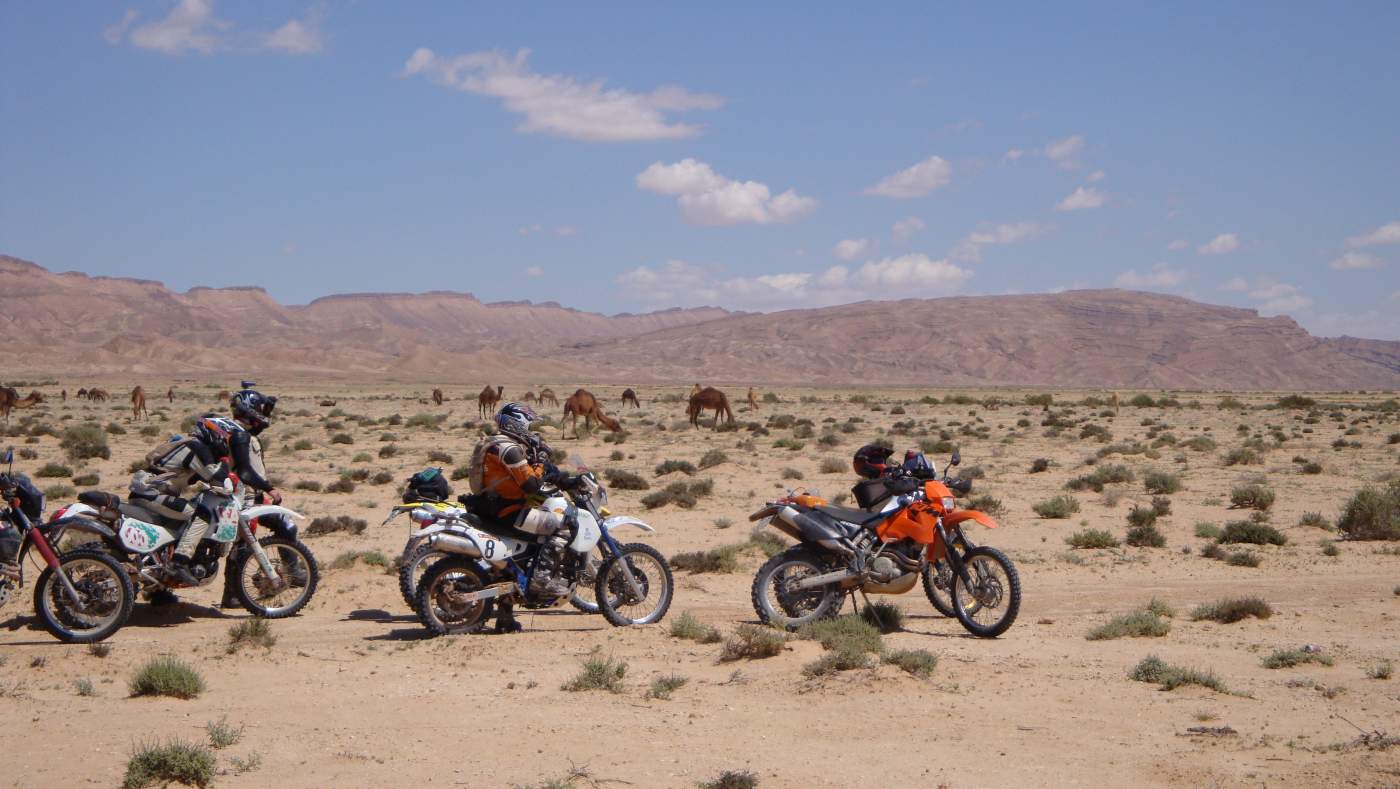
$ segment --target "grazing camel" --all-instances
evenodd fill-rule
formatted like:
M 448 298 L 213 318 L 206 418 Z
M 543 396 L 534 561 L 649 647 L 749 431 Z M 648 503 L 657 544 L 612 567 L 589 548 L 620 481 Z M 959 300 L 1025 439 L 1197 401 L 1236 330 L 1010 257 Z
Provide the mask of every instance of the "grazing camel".
M 537 397 L 533 391 L 528 391 L 521 397 L 521 402 L 526 403 L 532 403 L 537 402 Z
M 690 396 L 692 397 L 702 391 L 701 385 L 696 381 L 690 391 Z
M 692 395 L 689 402 L 687 413 L 692 426 L 700 427 L 698 423 L 700 415 L 703 410 L 715 410 L 714 429 L 718 428 L 722 416 L 729 422 L 734 422 L 734 416 L 726 395 L 721 391 L 712 387 L 707 387 Z
M 431 397 L 434 403 L 439 406 L 442 405 L 445 399 L 443 392 L 440 388 L 434 388 L 432 391 Z
M 62 401 L 66 403 L 67 397 L 67 393 L 66 389 L 62 389 L 61 392 L 61 397 Z
M 747 403 L 750 409 L 755 411 L 759 410 L 759 405 L 754 388 L 750 387 L 747 394 Z
M 110 399 L 110 395 L 105 389 L 97 388 L 88 390 L 88 399 L 93 402 L 105 402 Z
M 497 405 L 501 400 L 503 395 L 503 386 L 498 386 L 493 390 L 488 384 L 481 392 L 478 397 L 479 411 L 479 415 L 484 418 L 494 413 Z
M 20 399 L 17 391 L 9 387 L 0 387 L 0 414 L 7 423 L 12 409 L 20 409 L 29 408 L 43 402 L 43 396 L 36 391 L 32 391 L 26 398 Z
M 578 438 L 577 429 L 577 419 L 581 414 L 585 419 L 585 429 L 592 431 L 592 421 L 596 419 L 601 424 L 616 433 L 622 430 L 620 423 L 605 414 L 592 394 L 583 389 L 579 389 L 566 400 L 563 407 L 564 413 L 564 420 L 571 420 L 575 439 Z
M 85 388 L 80 388 L 75 394 L 76 399 L 87 400 L 88 398 L 88 390 Z
M 1118 394 L 1116 391 L 1111 394 L 1110 405 L 1116 416 L 1119 411 L 1120 404 Z
M 544 388 L 539 392 L 538 401 L 541 406 L 548 405 L 552 407 L 559 407 L 559 401 L 551 388 Z
M 133 413 L 133 419 L 139 420 L 143 414 L 149 420 L 149 415 L 147 411 L 145 391 L 141 385 L 137 385 L 132 391 L 130 397 Z
M 624 406 L 629 404 L 636 409 L 641 407 L 634 389 L 628 388 L 622 392 L 621 399 Z
M 173 404 L 175 397 L 173 386 L 168 388 L 166 395 L 169 403 Z

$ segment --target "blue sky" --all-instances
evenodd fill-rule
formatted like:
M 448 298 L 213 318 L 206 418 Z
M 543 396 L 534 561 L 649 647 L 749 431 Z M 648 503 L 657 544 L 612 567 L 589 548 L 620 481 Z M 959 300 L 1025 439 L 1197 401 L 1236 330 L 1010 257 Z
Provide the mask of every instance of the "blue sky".
M 1400 3 L 1062 4 L 982 7 L 933 4 L 536 4 L 329 2 L 0 3 L 0 250 L 55 269 L 159 279 L 175 287 L 259 284 L 288 304 L 345 291 L 467 290 L 486 300 L 539 299 L 606 313 L 704 303 L 743 309 L 775 309 L 866 299 L 1124 286 L 1289 314 L 1314 332 L 1400 339 Z

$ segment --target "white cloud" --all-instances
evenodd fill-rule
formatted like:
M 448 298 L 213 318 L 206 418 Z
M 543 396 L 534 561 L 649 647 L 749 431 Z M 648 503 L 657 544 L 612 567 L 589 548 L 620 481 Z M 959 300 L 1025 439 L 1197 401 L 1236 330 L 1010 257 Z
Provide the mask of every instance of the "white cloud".
M 539 265 L 533 265 L 526 268 L 525 273 L 531 277 L 539 277 L 544 274 L 544 270 Z
M 774 196 L 766 184 L 753 181 L 734 181 L 715 172 L 708 164 L 688 158 L 673 164 L 654 163 L 635 177 L 637 187 L 648 191 L 676 196 L 683 219 L 689 224 L 714 226 L 747 223 L 764 224 L 785 223 L 797 220 L 814 210 L 818 204 L 815 199 L 799 195 L 791 189 Z
M 262 44 L 264 48 L 283 52 L 289 54 L 310 54 L 320 52 L 323 47 L 323 39 L 319 26 L 319 15 L 314 13 L 303 20 L 290 20 L 274 31 L 263 36 Z
M 1312 333 L 1322 336 L 1345 336 L 1390 340 L 1400 340 L 1400 312 L 1392 309 L 1372 310 L 1371 309 L 1338 313 L 1321 313 L 1307 315 L 1307 327 Z M 1390 297 L 1392 301 L 1400 301 L 1400 291 Z
M 1366 253 L 1349 251 L 1344 253 L 1329 263 L 1329 267 L 1334 270 L 1380 269 L 1386 264 L 1381 259 Z
M 1102 170 L 1098 170 L 1086 176 L 1086 180 L 1091 183 L 1096 183 L 1105 179 L 1106 173 Z
M 121 42 L 136 19 L 141 14 L 135 9 L 127 9 L 120 21 L 103 29 L 103 36 L 106 41 L 111 44 L 117 44 Z
M 654 268 L 643 266 L 618 276 L 615 281 L 623 295 L 638 300 L 649 308 L 709 305 L 765 310 L 825 306 L 867 299 L 880 299 L 945 295 L 956 292 L 973 274 L 945 260 L 933 260 L 920 253 L 867 262 L 854 269 L 839 265 L 817 272 L 788 272 L 748 277 L 723 277 L 716 272 L 679 260 L 672 260 Z
M 1049 143 L 1043 148 L 1043 154 L 1063 169 L 1072 169 L 1079 166 L 1078 155 L 1083 149 L 1085 145 L 1085 138 L 1081 135 L 1075 135 Z
M 523 226 L 517 230 L 518 234 L 522 236 L 527 236 L 537 234 L 543 231 L 543 226 L 536 222 L 534 225 Z
M 907 217 L 907 218 L 896 221 L 892 229 L 892 234 L 895 240 L 899 242 L 907 241 L 910 237 L 926 228 L 926 223 L 922 220 L 916 217 Z
M 1239 239 L 1235 233 L 1225 233 L 1217 236 L 1210 241 L 1198 247 L 1197 252 L 1201 255 L 1217 255 L 1226 254 L 1235 251 L 1239 246 Z
M 949 183 L 951 178 L 951 166 L 947 161 L 935 155 L 910 167 L 881 179 L 878 183 L 864 190 L 864 194 L 899 199 L 907 199 L 925 196 L 934 190 Z
M 1178 251 L 1186 249 L 1190 246 L 1189 242 L 1183 239 L 1178 239 L 1168 242 L 1167 249 L 1173 251 Z
M 637 93 L 617 88 L 607 88 L 602 80 L 582 82 L 571 76 L 532 73 L 526 63 L 530 50 L 522 49 L 513 56 L 494 51 L 444 57 L 421 47 L 406 62 L 401 76 L 423 75 L 443 86 L 467 92 L 501 99 L 507 110 L 525 116 L 518 130 L 593 142 L 609 142 L 687 138 L 700 134 L 700 126 L 671 121 L 668 114 L 697 110 L 716 110 L 724 104 L 724 98 L 715 95 L 694 93 L 677 86 L 662 86 L 649 93 Z
M 1368 233 L 1348 238 L 1345 244 L 1349 247 L 1359 247 L 1400 243 L 1400 221 L 1394 221 L 1383 225 Z
M 1169 289 L 1180 285 L 1187 278 L 1187 273 L 1183 270 L 1170 268 L 1165 264 L 1157 264 L 1148 273 L 1140 274 L 1135 270 L 1129 270 L 1117 276 L 1114 281 L 1115 287 L 1134 289 Z
M 1073 192 L 1058 203 L 1056 209 L 1062 211 L 1069 211 L 1091 209 L 1101 207 L 1106 201 L 1106 195 L 1099 190 L 1091 187 L 1078 187 Z
M 956 245 L 950 255 L 953 260 L 973 262 L 981 260 L 981 250 L 983 246 L 1015 243 L 1032 238 L 1053 229 L 1053 225 L 1031 222 L 1001 224 L 977 230 L 971 233 Z
M 845 239 L 840 241 L 834 246 L 832 254 L 839 259 L 846 261 L 854 260 L 867 254 L 871 246 L 870 239 Z
M 573 236 L 577 234 L 578 228 L 572 225 L 560 225 L 553 228 L 554 235 L 565 237 Z
M 1003 163 L 1013 162 L 1017 161 L 1025 156 L 1026 151 L 1019 149 L 1010 149 L 1003 155 L 1002 160 Z
M 1296 286 L 1284 283 L 1259 283 L 1247 293 L 1248 297 L 1258 303 L 1258 309 L 1262 312 L 1275 314 L 1303 309 L 1311 306 L 1312 300 L 1308 297 Z

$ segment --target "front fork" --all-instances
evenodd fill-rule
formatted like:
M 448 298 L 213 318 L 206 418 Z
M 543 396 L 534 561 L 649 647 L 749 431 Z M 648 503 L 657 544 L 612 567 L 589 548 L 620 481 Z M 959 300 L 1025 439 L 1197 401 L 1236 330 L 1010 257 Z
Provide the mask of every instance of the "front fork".
M 641 601 L 643 597 L 643 591 L 640 584 L 626 564 L 621 547 L 610 535 L 608 531 L 600 524 L 601 538 L 608 550 L 616 557 L 620 559 L 624 570 L 624 577 L 634 600 Z
M 286 583 L 277 572 L 263 548 L 253 534 L 246 522 L 240 520 L 239 529 L 240 537 L 247 547 L 251 551 L 261 570 L 273 587 L 279 589 L 285 587 Z
M 965 564 L 953 540 L 949 536 L 942 523 L 940 521 L 936 526 L 936 532 L 941 543 L 944 547 L 944 554 L 954 575 L 963 582 L 966 589 L 971 590 L 975 588 L 973 582 Z M 961 535 L 959 531 L 959 541 L 963 542 L 967 548 L 971 547 Z
M 83 606 L 78 592 L 64 571 L 60 561 L 41 531 L 36 528 L 29 529 L 29 535 L 47 565 L 52 568 L 58 577 L 66 595 L 72 604 L 80 608 Z

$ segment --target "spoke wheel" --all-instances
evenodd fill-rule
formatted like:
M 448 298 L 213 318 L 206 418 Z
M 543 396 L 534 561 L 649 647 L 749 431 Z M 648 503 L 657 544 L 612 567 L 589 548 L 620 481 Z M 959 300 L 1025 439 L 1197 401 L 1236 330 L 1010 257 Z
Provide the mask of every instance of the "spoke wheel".
M 473 560 L 465 557 L 448 556 L 437 561 L 425 572 L 416 590 L 414 607 L 420 621 L 435 635 L 472 633 L 479 631 L 490 617 L 495 607 L 495 600 L 475 601 L 462 600 L 463 596 L 482 590 L 485 586 L 484 580 Z
M 68 643 L 89 643 L 103 640 L 124 625 L 134 605 L 135 591 L 129 576 L 119 562 L 107 553 L 94 550 L 77 550 L 60 555 L 61 566 L 78 593 L 78 603 L 71 601 L 53 568 L 46 568 L 40 576 L 35 589 L 35 609 L 44 625 L 56 637 Z
M 578 610 L 587 613 L 594 614 L 599 613 L 600 609 L 596 597 L 596 580 L 598 572 L 603 562 L 603 558 L 599 547 L 595 546 L 592 552 L 583 559 L 583 566 L 580 570 L 577 586 L 569 599 L 570 604 Z
M 951 569 L 945 560 L 940 560 L 934 564 L 925 566 L 922 572 L 923 587 L 927 597 L 935 609 L 942 615 L 946 617 L 954 617 L 955 614 L 951 599 L 951 589 L 953 575 Z
M 753 606 L 761 621 L 771 626 L 794 630 L 808 623 L 833 616 L 839 608 L 843 596 L 835 583 L 804 589 L 797 589 L 795 585 L 803 579 L 823 574 L 827 571 L 825 562 L 821 556 L 803 547 L 798 547 L 783 552 L 768 560 L 759 570 L 755 577 L 751 592 Z
M 270 619 L 284 618 L 296 614 L 310 601 L 319 583 L 319 567 L 309 549 L 301 542 L 280 537 L 269 537 L 259 541 L 278 577 L 276 583 L 265 573 L 251 550 L 242 550 L 231 571 L 234 575 L 234 591 L 241 604 L 254 615 Z
M 664 617 L 671 603 L 674 587 L 672 571 L 663 555 L 653 547 L 640 543 L 622 544 L 620 554 L 609 558 L 599 567 L 595 587 L 595 598 L 604 617 L 615 626 L 624 626 L 656 623 Z
M 979 545 L 964 554 L 964 562 L 971 583 L 970 587 L 959 577 L 955 576 L 952 588 L 952 603 L 958 619 L 968 631 L 979 637 L 989 638 L 998 636 L 1009 628 L 1018 614 L 1021 600 L 1021 592 L 1019 576 L 1011 560 L 999 550 Z

